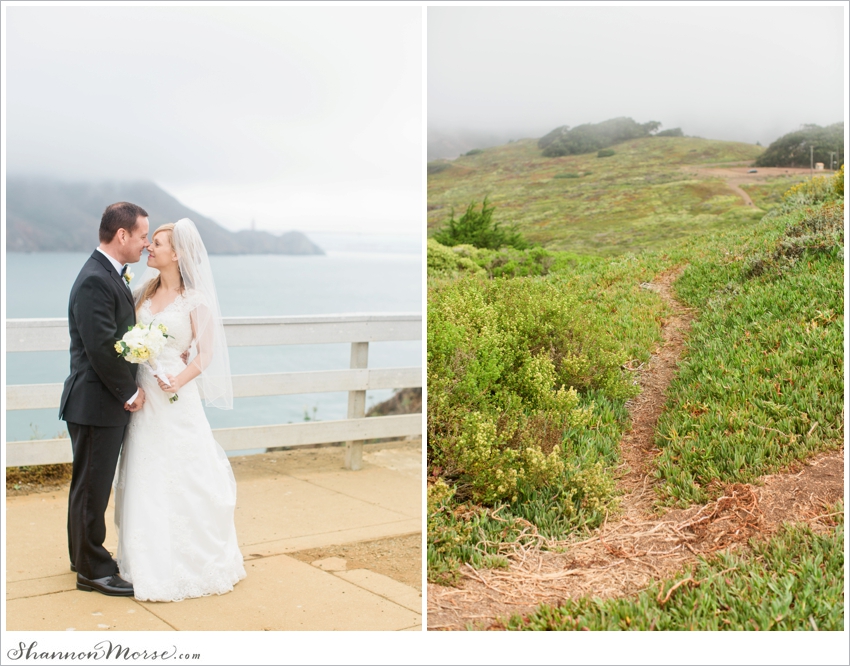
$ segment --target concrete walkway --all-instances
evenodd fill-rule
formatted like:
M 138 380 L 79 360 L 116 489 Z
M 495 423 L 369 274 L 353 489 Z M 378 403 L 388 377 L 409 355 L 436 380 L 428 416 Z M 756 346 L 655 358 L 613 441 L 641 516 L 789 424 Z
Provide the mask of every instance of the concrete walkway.
M 231 459 L 238 486 L 236 526 L 248 576 L 231 593 L 173 603 L 151 603 L 75 590 L 75 574 L 69 573 L 66 540 L 67 490 L 7 498 L 6 505 L 6 630 L 421 630 L 422 602 L 421 591 L 368 569 L 347 570 L 343 559 L 331 558 L 308 564 L 286 555 L 295 551 L 422 532 L 422 484 L 421 441 L 364 446 L 364 469 L 354 472 L 343 469 L 344 449 L 332 448 L 285 451 Z M 106 545 L 113 553 L 117 541 L 114 528 L 108 533 Z M 111 528 L 111 507 L 106 520 Z

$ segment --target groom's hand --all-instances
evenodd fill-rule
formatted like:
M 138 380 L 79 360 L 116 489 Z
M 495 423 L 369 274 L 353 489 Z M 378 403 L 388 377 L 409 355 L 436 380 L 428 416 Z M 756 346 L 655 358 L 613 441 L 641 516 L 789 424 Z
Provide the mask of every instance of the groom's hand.
M 132 412 L 138 411 L 143 407 L 145 400 L 145 393 L 143 389 L 139 386 L 139 392 L 135 400 L 132 404 L 125 404 L 125 410 Z

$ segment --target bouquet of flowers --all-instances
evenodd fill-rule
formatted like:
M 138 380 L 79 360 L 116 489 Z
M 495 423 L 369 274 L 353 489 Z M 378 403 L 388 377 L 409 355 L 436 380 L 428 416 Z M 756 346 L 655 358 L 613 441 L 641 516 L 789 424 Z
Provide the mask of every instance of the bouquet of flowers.
M 147 363 L 152 368 L 154 376 L 162 380 L 167 386 L 171 386 L 166 374 L 160 368 L 156 360 L 166 343 L 166 338 L 171 337 L 167 333 L 167 328 L 163 323 L 156 326 L 152 323 L 147 326 L 140 324 L 130 327 L 121 339 L 115 343 L 114 347 L 118 354 L 131 363 Z M 176 393 L 168 400 L 172 403 L 179 399 Z

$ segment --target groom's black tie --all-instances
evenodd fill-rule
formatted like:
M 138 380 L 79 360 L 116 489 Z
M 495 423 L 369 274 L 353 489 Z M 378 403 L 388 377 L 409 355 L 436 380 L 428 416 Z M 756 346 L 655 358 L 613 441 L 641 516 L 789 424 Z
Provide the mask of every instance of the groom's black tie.
M 122 278 L 123 278 L 128 269 L 128 265 L 125 264 L 122 268 L 120 274 Z

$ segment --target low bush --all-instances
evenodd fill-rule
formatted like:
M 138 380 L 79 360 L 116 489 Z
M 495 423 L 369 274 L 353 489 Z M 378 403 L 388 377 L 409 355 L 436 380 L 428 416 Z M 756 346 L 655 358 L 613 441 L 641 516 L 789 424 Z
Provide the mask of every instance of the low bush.
M 449 278 L 466 273 L 484 273 L 484 269 L 467 256 L 441 244 L 432 238 L 429 238 L 427 244 L 427 269 L 429 278 Z
M 63 484 L 71 479 L 72 463 L 57 463 L 59 464 L 37 465 L 6 468 L 6 490 L 18 490 L 22 488 L 39 487 Z
M 557 259 L 557 255 L 539 247 L 524 250 L 518 250 L 511 248 L 503 248 L 497 251 L 479 251 L 475 260 L 477 264 L 483 268 L 491 278 L 500 278 L 542 276 L 547 275 Z
M 626 360 L 624 352 L 605 330 L 606 322 L 595 317 L 592 309 L 549 282 L 526 278 L 488 281 L 463 277 L 430 292 L 428 326 L 428 450 L 430 467 L 440 467 L 443 477 L 455 480 L 463 497 L 490 504 L 498 500 L 515 499 L 521 489 L 532 490 L 552 482 L 566 470 L 562 445 L 568 432 L 586 424 L 594 411 L 591 404 L 580 405 L 578 391 L 600 390 L 610 397 L 626 398 L 636 391 L 628 376 L 619 368 Z
M 783 194 L 783 211 L 789 211 L 803 206 L 844 198 L 844 169 L 843 165 L 833 176 L 817 176 L 803 181 L 793 186 Z
M 597 156 L 601 158 L 613 156 L 616 152 L 612 149 L 604 149 L 598 151 Z
M 457 569 L 466 562 L 474 567 L 498 568 L 507 566 L 507 560 L 502 553 L 513 544 L 530 545 L 539 543 L 538 535 L 548 539 L 561 539 L 578 529 L 589 530 L 599 526 L 613 507 L 612 497 L 615 481 L 598 461 L 579 470 L 576 465 L 567 465 L 564 473 L 549 486 L 525 492 L 515 501 L 500 503 L 491 508 L 467 502 L 457 503 L 455 495 L 456 489 L 440 479 L 428 486 L 428 537 L 427 560 L 429 581 L 451 585 L 457 581 Z

